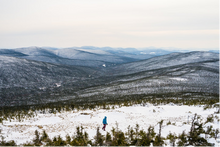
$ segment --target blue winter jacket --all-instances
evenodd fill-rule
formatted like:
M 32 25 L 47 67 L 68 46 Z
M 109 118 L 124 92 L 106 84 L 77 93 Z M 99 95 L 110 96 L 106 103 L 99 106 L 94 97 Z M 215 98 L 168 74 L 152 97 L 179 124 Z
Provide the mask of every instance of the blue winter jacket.
M 103 120 L 103 124 L 107 124 L 107 117 L 105 115 L 105 118 Z

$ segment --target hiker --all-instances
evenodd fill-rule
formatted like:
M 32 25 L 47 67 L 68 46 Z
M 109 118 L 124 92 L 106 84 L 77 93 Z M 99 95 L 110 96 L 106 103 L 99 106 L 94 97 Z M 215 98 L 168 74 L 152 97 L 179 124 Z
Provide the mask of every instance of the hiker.
M 107 124 L 108 126 L 107 121 L 107 117 L 105 115 L 105 118 L 103 120 L 103 125 L 104 125 L 102 129 L 105 131 L 105 128 Z

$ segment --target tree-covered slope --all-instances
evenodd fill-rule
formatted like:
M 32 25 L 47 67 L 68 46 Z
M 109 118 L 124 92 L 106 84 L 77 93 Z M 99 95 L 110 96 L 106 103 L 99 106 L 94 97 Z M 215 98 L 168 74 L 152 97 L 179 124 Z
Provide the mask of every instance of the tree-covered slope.
M 112 66 L 114 67 L 99 68 L 80 66 L 72 66 L 56 64 L 5 56 L 0 56 L 0 102 L 1 106 L 30 105 L 60 102 L 67 103 L 73 103 L 77 102 L 84 103 L 102 101 L 113 101 L 121 99 L 126 99 L 137 98 L 140 96 L 156 96 L 160 97 L 191 95 L 210 95 L 218 97 L 219 93 L 219 54 L 206 52 L 191 52 L 189 53 L 173 53 L 171 54 L 140 61 L 117 65 Z

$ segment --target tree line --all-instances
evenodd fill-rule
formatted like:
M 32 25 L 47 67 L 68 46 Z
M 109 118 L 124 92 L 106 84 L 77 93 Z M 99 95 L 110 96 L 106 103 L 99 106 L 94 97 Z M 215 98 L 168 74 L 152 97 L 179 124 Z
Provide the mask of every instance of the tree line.
M 5 120 L 10 120 L 8 121 L 16 120 L 21 121 L 25 119 L 33 117 L 37 115 L 37 113 L 59 113 L 62 111 L 71 111 L 75 110 L 77 111 L 89 109 L 91 110 L 98 109 L 114 109 L 115 107 L 130 106 L 137 104 L 146 105 L 146 103 L 150 103 L 154 105 L 153 106 L 170 104 L 171 103 L 179 105 L 189 105 L 187 106 L 196 105 L 204 105 L 204 109 L 208 109 L 211 108 L 216 107 L 217 111 L 216 113 L 219 113 L 219 105 L 216 105 L 217 102 L 219 102 L 219 98 L 217 96 L 215 97 L 211 97 L 206 94 L 204 94 L 204 95 L 200 93 L 201 96 L 196 96 L 184 94 L 179 95 L 181 96 L 173 95 L 173 93 L 169 95 L 165 95 L 159 94 L 150 96 L 142 95 L 123 96 L 119 98 L 116 99 L 114 98 L 102 101 L 100 100 L 89 102 L 84 101 L 82 102 L 75 102 L 69 101 L 64 103 L 64 102 L 49 103 L 38 105 L 12 106 L 14 107 L 0 107 L 0 123 L 2 123 L 4 119 Z

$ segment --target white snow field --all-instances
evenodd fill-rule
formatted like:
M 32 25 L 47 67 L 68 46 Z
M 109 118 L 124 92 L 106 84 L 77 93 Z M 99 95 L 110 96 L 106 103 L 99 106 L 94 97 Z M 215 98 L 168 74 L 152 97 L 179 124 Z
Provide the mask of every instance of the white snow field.
M 0 126 L 1 131 L 6 141 L 13 140 L 19 145 L 27 142 L 32 142 L 34 135 L 34 131 L 37 130 L 41 133 L 44 129 L 46 131 L 51 139 L 55 136 L 61 135 L 64 140 L 67 133 L 71 136 L 76 132 L 76 126 L 83 126 L 88 133 L 91 140 L 96 135 L 96 131 L 97 127 L 100 127 L 101 134 L 105 135 L 106 131 L 111 132 L 112 127 L 116 127 L 116 121 L 119 127 L 123 132 L 126 132 L 129 125 L 135 129 L 136 124 L 139 124 L 140 128 L 145 130 L 147 133 L 147 130 L 150 125 L 154 126 L 155 131 L 158 135 L 159 129 L 158 121 L 164 120 L 161 135 L 165 138 L 169 132 L 174 133 L 174 131 L 177 136 L 185 130 L 187 134 L 190 130 L 191 124 L 191 120 L 195 113 L 201 116 L 203 122 L 205 122 L 207 117 L 212 114 L 219 117 L 219 114 L 213 114 L 217 110 L 214 108 L 204 110 L 203 106 L 188 106 L 184 105 L 180 106 L 174 104 L 155 106 L 148 103 L 144 105 L 135 105 L 127 107 L 124 106 L 113 109 L 106 110 L 102 109 L 78 111 L 65 111 L 60 113 L 52 114 L 49 113 L 45 114 L 37 113 L 37 116 L 25 120 L 21 122 L 17 120 L 8 121 L 4 121 Z M 214 129 L 219 128 L 219 119 L 215 118 L 213 123 L 208 123 L 204 125 L 207 126 L 212 125 Z M 105 115 L 107 119 L 108 124 L 105 131 L 101 130 L 102 126 L 102 121 Z M 208 142 L 215 143 L 215 147 L 219 145 L 214 138 L 208 138 Z M 166 125 L 170 121 L 172 125 Z

